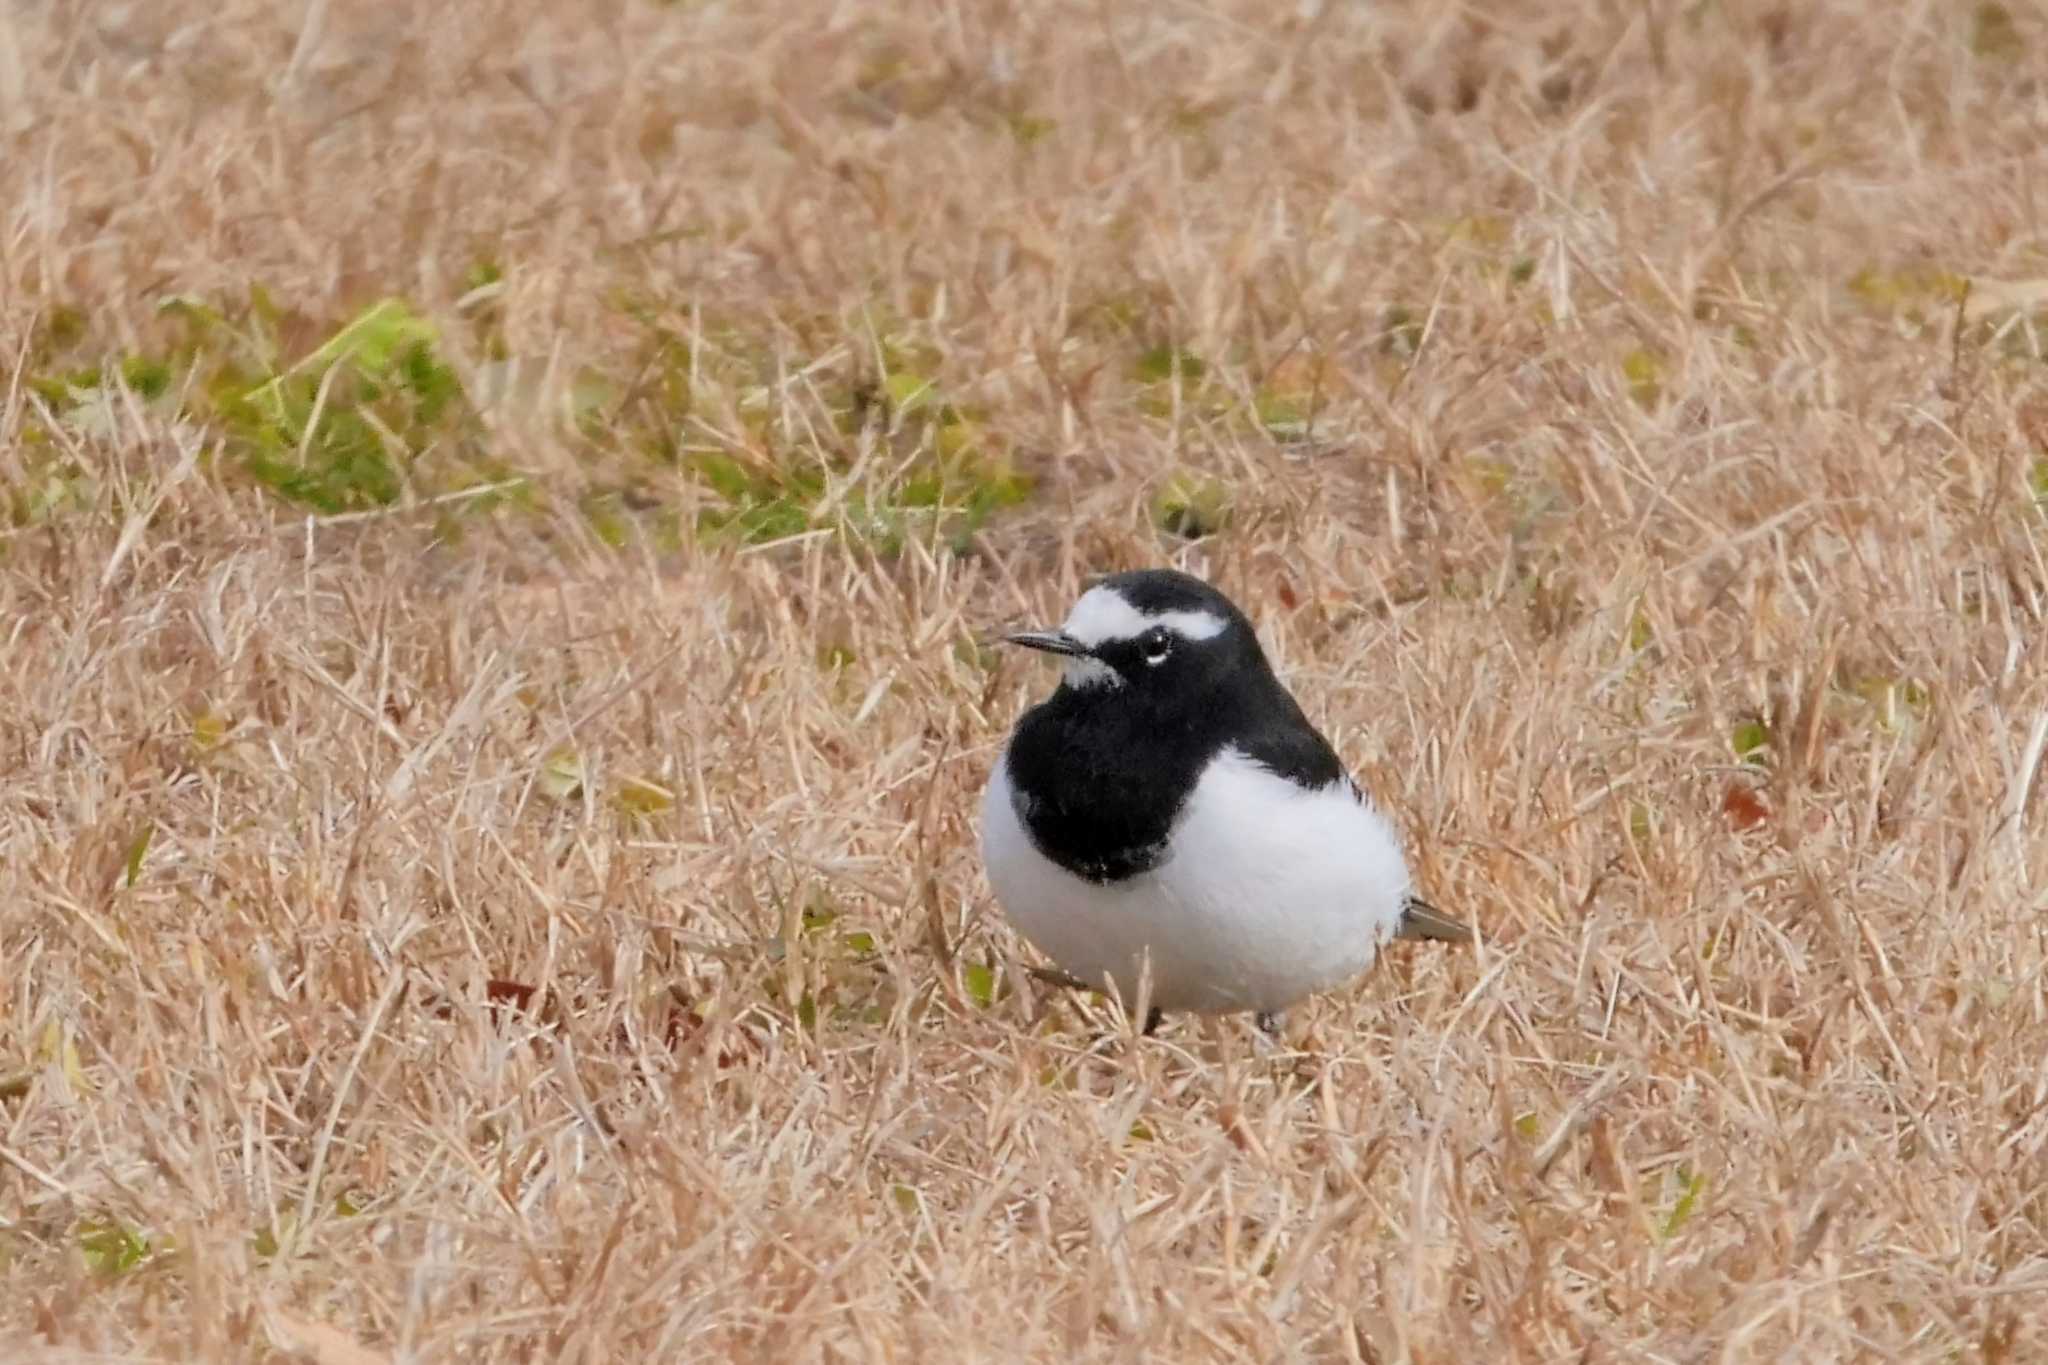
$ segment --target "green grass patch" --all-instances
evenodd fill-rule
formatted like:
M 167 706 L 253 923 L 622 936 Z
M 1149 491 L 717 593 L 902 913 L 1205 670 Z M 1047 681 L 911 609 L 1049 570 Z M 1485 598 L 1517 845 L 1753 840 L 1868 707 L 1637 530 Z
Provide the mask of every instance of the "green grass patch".
M 28 382 L 48 415 L 76 432 L 92 433 L 117 421 L 115 399 L 121 390 L 160 413 L 206 428 L 216 455 L 214 472 L 242 476 L 291 503 L 328 514 L 392 505 L 411 488 L 430 495 L 475 480 L 482 434 L 456 375 L 442 357 L 437 327 L 402 300 L 387 297 L 325 331 L 255 287 L 234 310 L 183 295 L 159 305 L 163 350 L 91 361 L 62 363 L 86 343 L 82 325 L 59 316 L 47 323 L 37 345 L 44 366 Z M 59 467 L 45 465 L 36 484 L 8 490 L 8 515 L 17 525 L 47 520 L 77 488 Z M 53 433 L 31 427 L 25 443 L 54 449 Z M 318 337 L 302 354 L 291 354 L 285 337 Z
M 142 1232 L 112 1220 L 98 1219 L 82 1222 L 77 1229 L 78 1246 L 85 1265 L 93 1273 L 104 1278 L 116 1278 L 134 1269 L 150 1258 L 154 1249 Z
M 679 334 L 654 301 L 614 301 L 645 328 L 646 342 L 621 376 L 577 367 L 556 413 L 534 405 L 546 366 L 506 356 L 497 302 L 503 271 L 487 261 L 474 269 L 458 313 L 486 358 L 470 393 L 448 360 L 441 326 L 401 298 L 386 298 L 337 323 L 321 323 L 288 310 L 258 286 L 233 308 L 182 296 L 160 305 L 160 350 L 90 361 L 86 320 L 58 309 L 39 328 L 30 383 L 43 416 L 25 432 L 15 478 L 0 487 L 0 515 L 13 527 L 39 525 L 96 504 L 98 489 L 64 452 L 75 431 L 114 430 L 125 394 L 162 414 L 206 429 L 211 474 L 249 482 L 293 506 L 328 516 L 447 498 L 437 525 L 449 541 L 460 537 L 462 518 L 538 501 L 539 492 L 494 460 L 486 411 L 511 403 L 556 419 L 582 467 L 554 490 L 602 544 L 674 547 L 687 537 L 760 545 L 829 529 L 872 551 L 893 555 L 915 540 L 960 551 L 993 514 L 1026 500 L 1033 488 L 977 412 L 941 387 L 935 353 L 885 338 L 879 378 L 858 380 L 859 362 L 817 370 L 759 332 L 716 322 Z M 847 319 L 814 321 L 799 329 L 811 342 L 864 358 L 877 352 Z M 696 485 L 696 515 L 686 518 L 674 475 Z
M 927 368 L 930 359 L 885 346 L 886 368 L 877 382 L 851 382 L 825 394 L 825 410 L 790 426 L 827 435 L 826 439 L 787 439 L 780 416 L 765 403 L 754 405 L 748 448 L 685 448 L 680 463 L 715 500 L 696 520 L 700 535 L 759 545 L 828 529 L 881 554 L 894 555 L 914 538 L 959 551 L 997 511 L 1025 501 L 1034 482 L 1017 470 L 973 409 L 954 400 Z

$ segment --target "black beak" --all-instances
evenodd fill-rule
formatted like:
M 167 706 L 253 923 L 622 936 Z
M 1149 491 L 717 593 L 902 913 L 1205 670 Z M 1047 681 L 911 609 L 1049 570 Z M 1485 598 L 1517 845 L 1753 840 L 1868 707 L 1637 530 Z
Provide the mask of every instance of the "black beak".
M 1049 653 L 1077 657 L 1089 657 L 1092 651 L 1080 641 L 1062 632 L 1054 631 L 1015 632 L 1004 637 L 1006 642 Z

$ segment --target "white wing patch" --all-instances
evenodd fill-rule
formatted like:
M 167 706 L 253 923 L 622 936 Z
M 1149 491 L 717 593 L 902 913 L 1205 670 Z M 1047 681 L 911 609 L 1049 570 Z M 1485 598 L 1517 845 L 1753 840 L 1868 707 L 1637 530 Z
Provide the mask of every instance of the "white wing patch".
M 1092 648 L 1112 639 L 1135 639 L 1156 626 L 1162 626 L 1191 641 L 1207 640 L 1225 631 L 1228 622 L 1216 614 L 1200 610 L 1178 610 L 1148 613 L 1139 610 L 1113 589 L 1104 585 L 1092 588 L 1079 599 L 1062 628 L 1066 634 Z

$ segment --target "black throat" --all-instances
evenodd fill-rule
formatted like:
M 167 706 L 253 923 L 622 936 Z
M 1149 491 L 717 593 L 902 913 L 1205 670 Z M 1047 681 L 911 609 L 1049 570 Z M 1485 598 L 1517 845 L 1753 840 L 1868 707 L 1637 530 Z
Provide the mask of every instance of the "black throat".
M 1073 874 L 1095 883 L 1115 883 L 1156 868 L 1167 856 L 1168 838 L 1204 770 L 1228 746 L 1304 787 L 1323 787 L 1345 776 L 1337 756 L 1255 652 L 1197 695 L 1150 696 L 1143 687 L 1061 687 L 1020 721 L 1005 758 L 1016 812 L 1038 851 Z

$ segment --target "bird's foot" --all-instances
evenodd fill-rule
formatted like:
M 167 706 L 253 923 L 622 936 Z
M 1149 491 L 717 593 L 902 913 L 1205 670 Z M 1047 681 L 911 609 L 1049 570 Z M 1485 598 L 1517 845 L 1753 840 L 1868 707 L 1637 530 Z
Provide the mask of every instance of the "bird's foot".
M 1269 1061 L 1282 1062 L 1290 1054 L 1285 1015 L 1278 1011 L 1261 1011 L 1254 1014 L 1253 1020 L 1256 1027 L 1252 1039 L 1254 1054 Z

